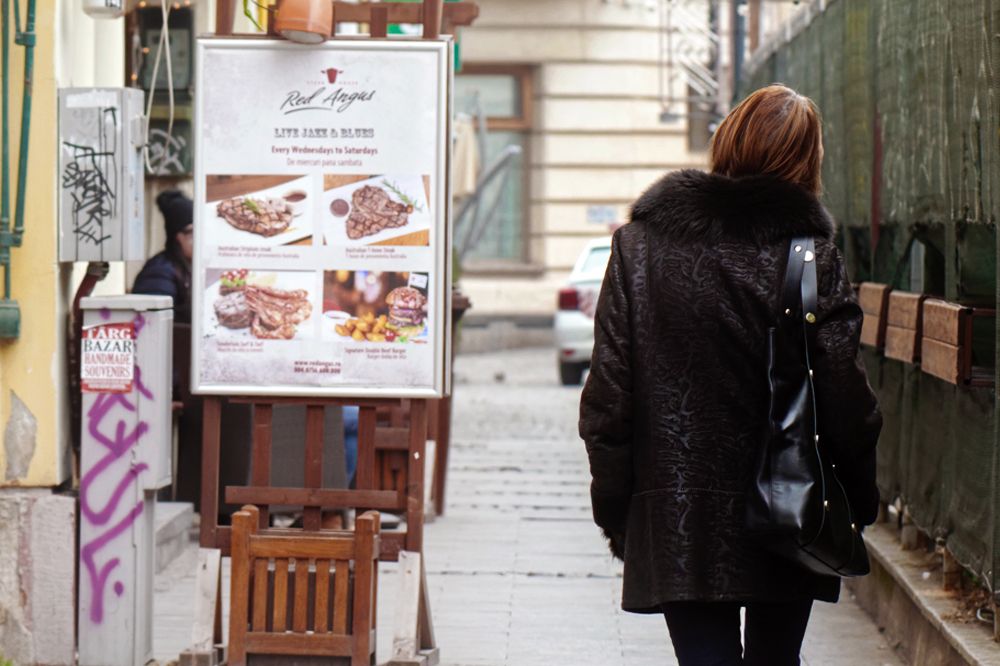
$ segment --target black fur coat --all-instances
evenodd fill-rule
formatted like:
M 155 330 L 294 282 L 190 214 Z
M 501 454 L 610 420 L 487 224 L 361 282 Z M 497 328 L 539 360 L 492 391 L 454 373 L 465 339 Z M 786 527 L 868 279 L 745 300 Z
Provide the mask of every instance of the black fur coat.
M 789 565 L 762 550 L 743 534 L 745 499 L 754 454 L 766 431 L 769 393 L 766 360 L 767 331 L 778 321 L 781 286 L 791 237 L 815 236 L 819 285 L 817 349 L 813 359 L 822 445 L 832 455 L 858 520 L 869 525 L 877 516 L 878 492 L 875 483 L 875 449 L 882 422 L 877 400 L 869 385 L 859 351 L 862 312 L 834 243 L 833 221 L 814 195 L 795 185 L 767 177 L 732 178 L 689 170 L 671 173 L 652 186 L 633 204 L 631 223 L 617 231 L 595 318 L 595 340 L 591 371 L 582 396 L 579 428 L 591 461 L 593 517 L 609 539 L 613 554 L 624 559 L 623 609 L 639 612 L 657 612 L 660 603 L 683 600 L 761 602 L 811 598 L 835 602 L 839 594 L 839 579 L 817 576 Z

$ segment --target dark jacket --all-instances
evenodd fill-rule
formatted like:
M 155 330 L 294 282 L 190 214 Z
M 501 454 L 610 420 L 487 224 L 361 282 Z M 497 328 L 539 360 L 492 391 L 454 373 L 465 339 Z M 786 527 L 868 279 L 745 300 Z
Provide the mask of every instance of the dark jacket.
M 168 251 L 164 250 L 148 260 L 136 278 L 131 293 L 140 294 L 168 295 L 173 297 L 174 321 L 180 323 L 191 323 L 191 280 L 190 273 L 174 259 L 170 255 Z
M 730 178 L 689 170 L 671 173 L 652 186 L 632 206 L 631 223 L 617 231 L 595 318 L 595 342 L 590 374 L 582 396 L 579 428 L 591 461 L 593 515 L 618 556 L 624 555 L 623 609 L 638 612 L 657 612 L 660 603 L 682 600 L 761 602 L 809 598 L 836 601 L 840 579 L 813 575 L 761 550 L 744 532 L 745 499 L 754 454 L 766 432 L 769 392 L 766 361 L 766 332 L 778 322 L 781 284 L 792 236 L 815 236 L 819 285 L 818 346 L 813 358 L 821 444 L 832 457 L 858 520 L 867 525 L 875 521 L 879 498 L 875 483 L 875 448 L 883 420 L 858 350 L 863 314 L 832 239 L 835 226 L 817 198 L 803 188 L 769 177 Z

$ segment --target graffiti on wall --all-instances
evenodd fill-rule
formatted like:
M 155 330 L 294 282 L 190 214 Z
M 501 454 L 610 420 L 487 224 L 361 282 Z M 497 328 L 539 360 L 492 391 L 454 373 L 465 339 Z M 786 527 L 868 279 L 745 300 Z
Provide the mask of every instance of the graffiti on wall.
M 118 131 L 118 110 L 114 107 L 101 109 L 94 116 L 95 123 L 92 146 L 63 141 L 63 149 L 72 157 L 63 170 L 61 181 L 62 188 L 70 194 L 73 224 L 72 229 L 78 240 L 100 246 L 111 237 L 104 229 L 105 221 L 115 216 L 117 209 L 118 169 L 115 156 Z M 75 118 L 81 123 L 89 115 L 82 115 L 82 110 L 76 110 Z
M 132 394 L 112 393 L 100 393 L 85 416 L 85 430 L 95 445 L 107 452 L 85 472 L 80 482 L 80 502 L 82 518 L 89 528 L 87 541 L 81 544 L 80 559 L 86 572 L 86 583 L 91 591 L 89 616 L 92 623 L 100 624 L 104 617 L 104 604 L 109 580 L 121 561 L 109 545 L 130 528 L 143 512 L 143 500 L 134 501 L 134 493 L 128 493 L 148 466 L 144 463 L 132 465 L 124 472 L 114 473 L 115 463 L 127 455 L 149 431 L 148 422 L 139 421 L 130 428 L 135 419 L 128 416 L 135 413 L 139 394 L 151 401 L 155 396 L 142 382 L 141 368 L 136 365 L 134 387 Z M 90 498 L 99 490 L 105 494 L 112 488 L 110 496 L 102 507 Z M 145 322 L 141 314 L 133 320 L 134 334 L 137 340 Z M 122 596 L 126 590 L 121 580 L 114 582 L 112 588 L 116 596 Z M 107 318 L 111 315 L 102 311 L 102 315 Z
M 193 155 L 191 139 L 191 123 L 180 119 L 171 128 L 165 120 L 152 119 L 150 123 L 148 142 L 148 155 L 147 176 L 183 176 L 191 174 L 193 170 Z

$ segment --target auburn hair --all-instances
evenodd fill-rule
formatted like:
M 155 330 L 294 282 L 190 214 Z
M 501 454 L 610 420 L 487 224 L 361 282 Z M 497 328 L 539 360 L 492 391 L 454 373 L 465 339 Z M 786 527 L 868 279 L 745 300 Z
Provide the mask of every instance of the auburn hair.
M 784 85 L 776 84 L 758 90 L 750 95 L 728 114 L 715 133 L 711 146 L 712 172 L 732 177 L 768 174 L 800 185 L 817 195 L 821 191 L 822 135 L 820 114 L 814 102 Z

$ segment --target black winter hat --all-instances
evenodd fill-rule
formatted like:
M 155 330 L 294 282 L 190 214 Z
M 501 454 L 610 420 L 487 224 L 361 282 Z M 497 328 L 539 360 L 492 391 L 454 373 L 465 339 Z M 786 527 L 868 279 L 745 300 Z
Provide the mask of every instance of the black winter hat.
M 164 216 L 166 232 L 168 239 L 172 239 L 189 225 L 193 223 L 193 202 L 179 190 L 166 190 L 157 196 L 156 201 L 158 207 Z

